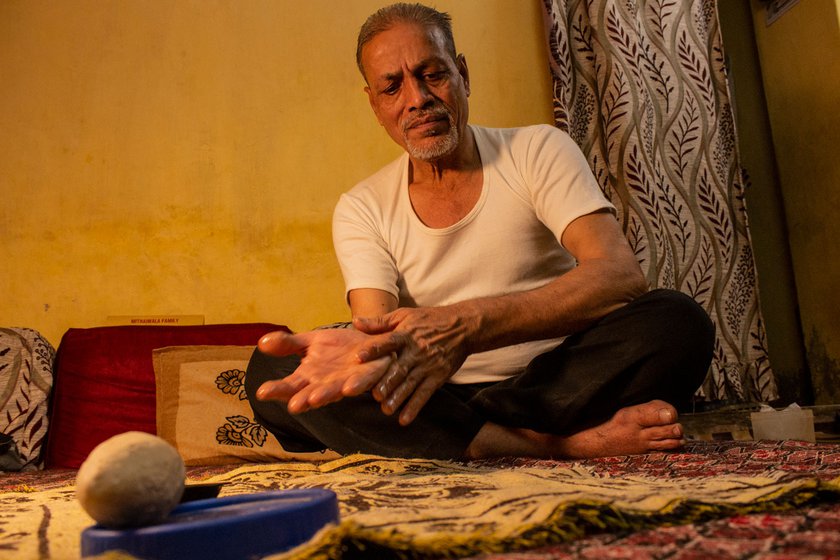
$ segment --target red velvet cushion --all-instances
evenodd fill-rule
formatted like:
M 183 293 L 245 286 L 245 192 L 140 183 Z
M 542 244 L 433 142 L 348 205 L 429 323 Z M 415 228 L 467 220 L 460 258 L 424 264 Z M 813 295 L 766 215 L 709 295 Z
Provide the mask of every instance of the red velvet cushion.
M 284 326 L 262 323 L 189 326 L 122 326 L 67 330 L 60 343 L 56 359 L 45 462 L 47 468 L 78 468 L 95 446 L 114 435 L 127 431 L 137 430 L 154 434 L 156 430 L 156 398 L 152 351 L 160 347 L 194 345 L 255 345 L 263 334 L 276 330 L 290 330 Z

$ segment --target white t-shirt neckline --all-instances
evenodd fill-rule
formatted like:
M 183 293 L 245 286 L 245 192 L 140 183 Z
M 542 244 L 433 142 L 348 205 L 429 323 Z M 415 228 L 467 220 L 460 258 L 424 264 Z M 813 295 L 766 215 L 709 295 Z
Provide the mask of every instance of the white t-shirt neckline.
M 467 125 L 471 128 L 482 165 L 482 188 L 478 199 L 471 210 L 459 221 L 449 226 L 438 228 L 428 226 L 421 220 L 414 208 L 410 198 L 408 181 L 410 176 L 409 169 L 411 162 L 408 154 L 403 154 L 403 170 L 400 191 L 401 204 L 408 210 L 412 226 L 429 235 L 444 236 L 459 231 L 474 221 L 480 213 L 486 202 L 489 190 L 492 187 L 488 167 L 484 165 L 486 148 L 482 144 L 482 137 L 472 129 L 472 125 Z

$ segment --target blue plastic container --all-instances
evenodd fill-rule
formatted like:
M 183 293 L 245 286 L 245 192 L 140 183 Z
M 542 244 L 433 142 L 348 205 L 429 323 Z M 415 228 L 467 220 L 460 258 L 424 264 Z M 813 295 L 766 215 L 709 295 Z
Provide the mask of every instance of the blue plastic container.
M 253 559 L 287 550 L 308 540 L 327 523 L 338 523 L 339 517 L 336 495 L 332 491 L 321 489 L 273 491 L 194 501 L 177 506 L 162 523 L 146 527 L 117 530 L 96 525 L 83 530 L 81 538 L 81 552 L 83 557 L 94 556 L 112 550 L 122 550 L 142 560 L 190 560 L 194 559 L 235 560 Z

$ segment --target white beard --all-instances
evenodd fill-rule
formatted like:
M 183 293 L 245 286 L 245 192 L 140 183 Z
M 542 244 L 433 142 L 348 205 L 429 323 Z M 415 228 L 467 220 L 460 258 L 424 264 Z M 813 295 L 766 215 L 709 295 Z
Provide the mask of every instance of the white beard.
M 424 137 L 422 141 L 424 145 L 419 145 L 413 141 L 404 132 L 404 138 L 407 151 L 412 158 L 424 161 L 433 161 L 448 155 L 454 151 L 460 142 L 460 135 L 453 118 L 448 111 L 446 114 L 449 122 L 449 131 L 444 135 L 437 135 Z

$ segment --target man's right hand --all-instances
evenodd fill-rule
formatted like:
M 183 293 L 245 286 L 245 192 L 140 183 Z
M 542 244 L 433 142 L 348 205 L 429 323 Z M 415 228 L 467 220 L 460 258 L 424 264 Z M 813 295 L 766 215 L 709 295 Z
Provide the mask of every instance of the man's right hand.
M 289 412 L 294 414 L 321 407 L 346 397 L 358 395 L 372 389 L 388 369 L 391 362 L 390 355 L 363 363 L 357 355 L 370 336 L 351 329 L 324 329 L 295 334 L 291 334 L 280 331 L 270 333 L 262 337 L 258 344 L 259 350 L 266 354 L 276 356 L 301 355 L 302 359 L 300 366 L 290 375 L 282 379 L 266 382 L 257 390 L 256 397 L 260 400 L 274 400 L 287 401 Z

